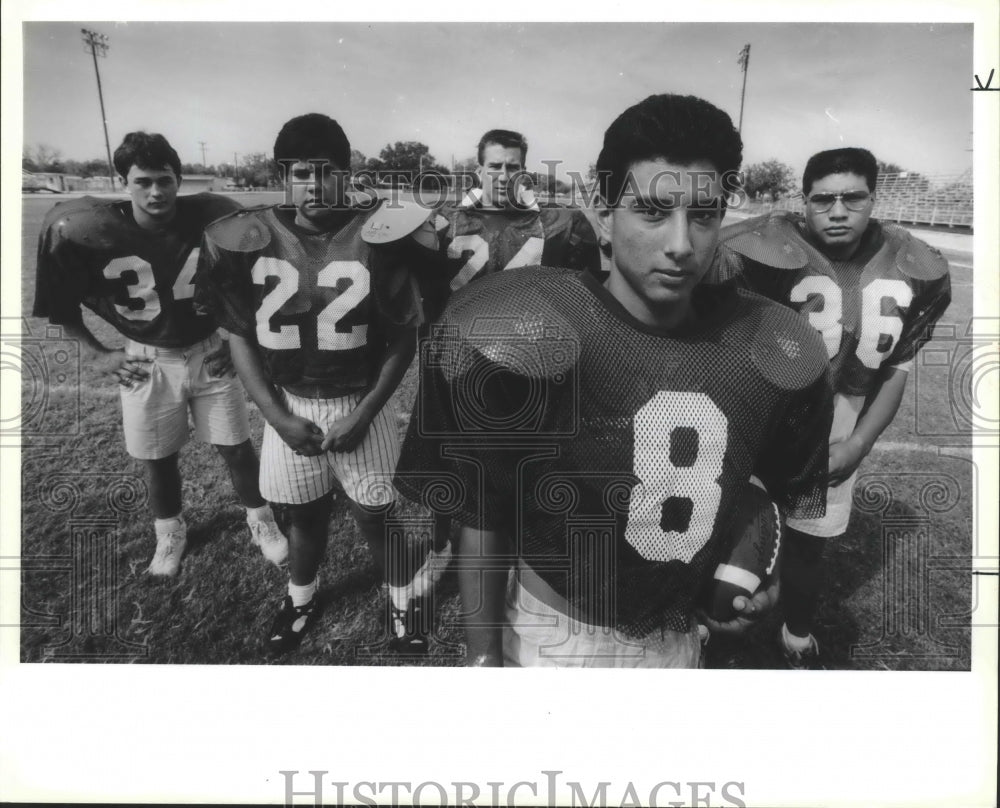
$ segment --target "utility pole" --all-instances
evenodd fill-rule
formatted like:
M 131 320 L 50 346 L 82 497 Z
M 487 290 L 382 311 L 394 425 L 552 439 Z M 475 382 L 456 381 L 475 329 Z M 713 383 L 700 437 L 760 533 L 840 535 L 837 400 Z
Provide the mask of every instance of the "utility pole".
M 202 141 L 199 141 L 200 146 L 202 155 L 202 164 L 207 170 L 206 153 L 206 142 Z
M 742 129 L 742 124 L 746 84 L 751 44 L 747 43 L 740 52 L 737 64 L 742 68 L 743 75 L 738 130 L 741 135 Z
M 109 178 L 111 185 L 111 190 L 114 190 L 115 178 L 115 172 L 111 156 L 102 88 L 97 59 L 98 55 L 105 58 L 109 48 L 107 36 L 88 29 L 81 29 L 84 43 L 92 55 L 98 90 L 109 171 Z

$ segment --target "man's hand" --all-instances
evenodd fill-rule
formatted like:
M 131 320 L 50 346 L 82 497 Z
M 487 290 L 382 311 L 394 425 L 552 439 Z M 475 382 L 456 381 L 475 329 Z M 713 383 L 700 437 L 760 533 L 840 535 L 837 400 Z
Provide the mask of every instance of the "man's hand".
M 867 450 L 861 441 L 852 436 L 842 441 L 829 444 L 829 469 L 828 478 L 830 486 L 837 486 L 847 481 L 856 470 L 867 454 Z
M 297 454 L 305 456 L 317 456 L 323 452 L 321 445 L 323 435 L 322 431 L 316 424 L 305 418 L 289 413 L 271 424 L 288 446 Z
M 322 441 L 321 447 L 323 451 L 350 452 L 358 446 L 367 434 L 372 419 L 361 407 L 357 407 L 345 417 L 333 422 Z
M 122 349 L 101 352 L 94 363 L 95 370 L 102 375 L 109 374 L 123 388 L 129 389 L 149 378 L 149 367 L 152 363 L 151 359 L 139 357 L 128 357 Z
M 734 618 L 726 622 L 718 622 L 712 619 L 702 610 L 697 611 L 698 621 L 706 626 L 712 634 L 721 634 L 738 635 L 743 633 L 758 622 L 760 618 L 777 604 L 779 597 L 779 577 L 776 570 L 765 582 L 763 587 L 750 598 L 739 596 L 734 598 L 733 605 L 738 613 Z
M 216 378 L 235 375 L 235 370 L 233 364 L 228 341 L 224 339 L 220 348 L 207 355 L 204 361 L 207 369 L 210 375 Z

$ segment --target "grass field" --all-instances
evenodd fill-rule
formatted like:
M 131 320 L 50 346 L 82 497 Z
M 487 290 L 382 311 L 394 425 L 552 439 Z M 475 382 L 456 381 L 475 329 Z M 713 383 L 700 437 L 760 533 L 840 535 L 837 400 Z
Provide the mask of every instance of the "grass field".
M 210 447 L 191 442 L 181 452 L 185 517 L 190 541 L 180 577 L 164 583 L 143 574 L 155 546 L 140 466 L 125 453 L 116 388 L 77 360 L 80 352 L 43 321 L 28 317 L 3 324 L 4 342 L 20 343 L 22 379 L 22 661 L 101 661 L 216 664 L 263 663 L 263 638 L 286 583 L 286 574 L 264 561 L 253 546 L 222 462 Z M 918 357 L 901 411 L 863 467 L 848 535 L 829 550 L 828 585 L 820 607 L 818 636 L 835 667 L 849 669 L 969 670 L 973 491 L 978 479 L 970 451 L 970 410 L 975 381 L 970 360 L 978 347 L 966 337 L 972 311 L 972 268 L 969 256 L 953 255 L 953 301 L 932 343 Z M 454 573 L 442 579 L 436 640 L 427 659 L 404 659 L 387 652 L 381 644 L 381 607 L 375 571 L 341 496 L 334 509 L 327 557 L 319 575 L 325 615 L 299 651 L 277 664 L 389 664 L 458 665 L 464 660 Z M 741 641 L 712 640 L 710 662 L 721 667 L 781 667 L 773 641 L 777 615 Z M 33 196 L 22 201 L 22 312 L 30 314 L 33 299 L 35 250 L 42 216 L 57 199 Z M 413 366 L 396 396 L 400 431 L 404 430 L 417 385 Z M 88 323 L 107 345 L 121 345 L 121 336 L 88 313 Z M 259 447 L 263 421 L 252 408 L 253 439 Z M 244 205 L 274 201 L 269 194 L 245 194 Z M 423 517 L 414 506 L 403 506 L 400 520 Z

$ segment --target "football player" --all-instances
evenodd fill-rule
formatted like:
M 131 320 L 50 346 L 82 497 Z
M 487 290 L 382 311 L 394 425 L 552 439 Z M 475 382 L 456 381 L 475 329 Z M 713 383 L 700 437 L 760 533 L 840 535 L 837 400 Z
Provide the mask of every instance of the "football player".
M 789 518 L 781 578 L 785 620 L 779 638 L 789 667 L 798 669 L 823 667 L 812 626 L 822 582 L 822 553 L 827 540 L 842 536 L 848 524 L 857 469 L 897 412 L 915 353 L 951 300 L 948 264 L 940 254 L 902 228 L 872 219 L 878 163 L 869 151 L 854 147 L 818 152 L 809 159 L 803 175 L 804 216 L 780 211 L 741 222 L 723 230 L 716 269 L 719 279 L 737 275 L 739 283 L 798 311 L 823 337 L 835 394 L 833 427 L 828 439 L 829 485 L 825 517 L 813 519 Z
M 445 488 L 459 524 L 459 578 L 470 664 L 695 667 L 702 653 L 694 606 L 726 548 L 741 490 L 754 472 L 784 511 L 804 517 L 822 513 L 826 457 L 815 444 L 830 426 L 831 398 L 821 338 L 785 307 L 731 286 L 700 283 L 709 268 L 724 214 L 726 183 L 739 167 L 743 145 L 728 115 L 698 97 L 657 94 L 624 111 L 608 128 L 597 164 L 600 188 L 598 226 L 612 258 L 608 279 L 563 268 L 517 268 L 471 283 L 453 296 L 430 341 L 421 347 L 421 390 L 404 445 L 396 483 L 404 493 L 431 506 Z M 712 630 L 738 629 L 768 608 L 777 594 L 770 586 L 749 598 L 734 598 L 738 617 Z
M 524 135 L 514 131 L 496 129 L 485 132 L 477 145 L 477 187 L 472 188 L 457 205 L 445 205 L 430 219 L 444 262 L 430 265 L 421 278 L 426 318 L 435 321 L 453 292 L 472 281 L 503 270 L 541 264 L 597 272 L 602 267 L 596 233 L 582 210 L 551 206 L 540 206 L 529 187 L 525 166 L 528 145 Z
M 232 361 L 266 421 L 261 458 L 261 491 L 269 501 L 287 505 L 290 512 L 289 584 L 267 639 L 267 651 L 274 656 L 294 649 L 318 617 L 317 574 L 324 555 L 334 486 L 339 483 L 349 499 L 350 508 L 383 574 L 389 576 L 393 629 L 406 618 L 403 565 L 387 564 L 385 516 L 395 497 L 391 482 L 400 448 L 391 398 L 414 355 L 420 308 L 409 270 L 399 262 L 398 247 L 375 248 L 360 238 L 375 199 L 352 205 L 347 180 L 351 146 L 340 124 L 325 115 L 314 113 L 292 118 L 281 128 L 274 145 L 274 160 L 285 169 L 288 204 L 237 212 L 206 230 L 198 276 L 199 297 L 231 332 Z
M 87 197 L 55 205 L 44 220 L 38 251 L 34 316 L 45 317 L 81 341 L 88 364 L 112 375 L 119 384 L 127 451 L 144 464 L 158 545 L 148 571 L 155 576 L 176 576 L 186 544 L 186 525 L 183 519 L 178 451 L 188 439 L 190 413 L 196 437 L 214 444 L 228 466 L 236 492 L 246 508 L 251 537 L 270 561 L 282 565 L 287 555 L 287 544 L 258 488 L 258 461 L 251 443 L 244 390 L 233 372 L 228 344 L 212 318 L 194 311 L 194 277 L 202 235 L 206 225 L 240 207 L 234 200 L 207 192 L 178 197 L 182 169 L 176 152 L 161 134 L 128 133 L 114 155 L 114 165 L 129 195 L 128 202 Z M 126 338 L 125 349 L 106 348 L 84 324 L 80 305 L 91 309 Z
M 427 322 L 437 319 L 452 293 L 469 283 L 504 270 L 542 264 L 598 273 L 601 269 L 601 256 L 595 231 L 583 211 L 556 206 L 540 206 L 528 185 L 525 168 L 528 143 L 523 134 L 509 130 L 493 129 L 483 134 L 477 146 L 477 187 L 471 188 L 458 205 L 444 205 L 428 220 L 424 230 L 434 230 L 428 241 L 425 233 L 422 243 L 439 251 L 438 260 L 421 262 L 420 282 Z M 414 577 L 415 595 L 429 592 L 451 560 L 450 519 L 439 516 L 435 520 L 434 545 L 426 561 Z

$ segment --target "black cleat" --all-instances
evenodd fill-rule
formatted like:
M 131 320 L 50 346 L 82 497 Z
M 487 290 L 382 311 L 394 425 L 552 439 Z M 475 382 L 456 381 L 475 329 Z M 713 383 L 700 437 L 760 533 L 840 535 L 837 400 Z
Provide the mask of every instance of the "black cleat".
M 398 609 L 387 595 L 386 602 L 386 627 L 389 638 L 389 649 L 401 655 L 423 655 L 428 652 L 430 627 L 427 623 L 432 611 L 425 608 L 425 598 L 411 598 L 405 610 Z
M 321 611 L 319 600 L 315 595 L 306 605 L 298 607 L 293 606 L 291 597 L 286 595 L 275 618 L 266 642 L 267 655 L 271 657 L 277 657 L 296 649 L 299 645 L 303 636 L 317 620 Z

